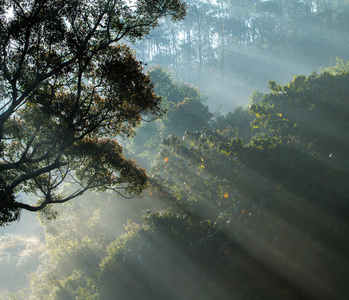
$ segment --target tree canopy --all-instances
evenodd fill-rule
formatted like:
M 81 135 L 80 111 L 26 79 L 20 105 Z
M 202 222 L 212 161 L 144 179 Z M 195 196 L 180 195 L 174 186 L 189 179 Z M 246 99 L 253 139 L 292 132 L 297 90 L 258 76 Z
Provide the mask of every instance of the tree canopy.
M 239 135 L 240 125 L 222 130 L 203 130 L 185 134 L 184 138 L 171 137 L 163 141 L 163 148 L 158 165 L 153 168 L 154 183 L 162 197 L 171 199 L 174 212 L 192 220 L 192 224 L 209 221 L 224 237 L 220 246 L 221 257 L 226 255 L 227 248 L 244 249 L 238 256 L 228 255 L 231 260 L 225 263 L 227 267 L 211 277 L 212 281 L 226 278 L 230 285 L 239 274 L 239 262 L 244 261 L 250 288 L 254 290 L 252 299 L 258 299 L 261 290 L 269 289 L 267 299 L 280 299 L 283 290 L 291 298 L 295 291 L 303 299 L 314 299 L 345 298 L 349 292 L 344 279 L 347 275 L 348 257 L 346 253 L 348 249 L 348 176 L 348 66 L 338 66 L 318 74 L 314 73 L 309 76 L 296 76 L 288 85 L 269 84 L 271 92 L 263 96 L 260 103 L 250 103 L 250 111 L 255 117 L 251 123 L 252 135 Z M 268 280 L 254 278 L 252 274 L 260 272 L 270 279 L 277 278 L 282 281 L 270 286 Z M 246 291 L 241 287 L 235 291 L 243 295 Z M 261 262 L 258 268 L 251 262 Z M 247 251 L 249 259 L 244 258 Z
M 29 1 L 0 1 L 0 37 L 1 45 L 0 68 L 0 90 L 1 96 L 0 119 L 0 225 L 18 219 L 21 209 L 36 211 L 47 208 L 49 204 L 65 202 L 80 195 L 90 189 L 103 189 L 111 188 L 117 191 L 123 190 L 132 193 L 139 193 L 146 185 L 146 174 L 134 161 L 125 159 L 117 139 L 119 135 L 132 136 L 135 128 L 144 118 L 156 118 L 162 114 L 160 103 L 161 98 L 155 95 L 150 80 L 143 72 L 143 64 L 137 60 L 133 52 L 121 42 L 127 40 L 133 42 L 141 38 L 157 25 L 160 17 L 171 16 L 173 20 L 181 19 L 185 14 L 185 4 L 177 0 L 163 1 L 141 0 L 128 4 L 120 0 L 92 1 L 67 1 L 33 0 Z M 57 190 L 63 182 L 77 183 L 79 188 L 69 195 L 57 195 Z M 22 198 L 13 196 L 20 191 L 39 196 L 38 204 L 24 203 Z
M 183 136 L 185 131 L 193 131 L 200 130 L 209 125 L 210 121 L 213 116 L 197 88 L 184 82 L 176 82 L 170 72 L 161 66 L 152 67 L 147 73 L 154 85 L 154 90 L 156 94 L 162 97 L 161 108 L 166 111 L 166 114 L 155 122 L 144 122 L 137 130 L 137 135 L 130 140 L 132 144 L 126 147 L 138 161 L 141 161 L 142 166 L 150 168 L 161 144 L 160 141 L 170 135 Z

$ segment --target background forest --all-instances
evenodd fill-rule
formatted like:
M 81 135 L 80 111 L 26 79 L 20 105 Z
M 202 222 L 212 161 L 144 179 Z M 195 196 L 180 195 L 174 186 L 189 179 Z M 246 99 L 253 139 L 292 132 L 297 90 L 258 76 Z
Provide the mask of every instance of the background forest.
M 349 15 L 349 1 L 272 0 L 268 1 L 236 0 L 188 1 L 188 14 L 183 21 L 172 23 L 166 19 L 144 40 L 133 45 L 137 58 L 147 63 L 147 72 L 158 95 L 162 97 L 161 108 L 168 110 L 165 116 L 154 121 L 141 123 L 134 138 L 120 140 L 126 154 L 147 170 L 149 178 L 148 187 L 140 197 L 128 199 L 111 192 L 88 193 L 70 202 L 54 207 L 57 212 L 55 219 L 42 215 L 23 214 L 20 221 L 0 230 L 1 299 L 254 299 L 349 299 L 349 223 L 349 129 Z M 67 184 L 62 187 L 61 194 L 69 194 L 72 186 Z
M 282 84 L 288 83 L 294 75 L 309 74 L 315 70 L 335 65 L 336 57 L 348 60 L 348 24 L 349 20 L 348 1 L 342 0 L 273 0 L 269 1 L 249 0 L 188 0 L 188 14 L 184 21 L 178 23 L 164 22 L 162 26 L 151 32 L 149 37 L 136 45 L 137 56 L 151 65 L 161 64 L 171 70 L 175 80 L 185 81 L 199 88 L 201 92 L 208 93 L 213 100 L 206 104 L 215 110 L 219 104 L 232 111 L 237 105 L 245 105 L 253 90 L 266 91 L 268 80 L 276 80 Z

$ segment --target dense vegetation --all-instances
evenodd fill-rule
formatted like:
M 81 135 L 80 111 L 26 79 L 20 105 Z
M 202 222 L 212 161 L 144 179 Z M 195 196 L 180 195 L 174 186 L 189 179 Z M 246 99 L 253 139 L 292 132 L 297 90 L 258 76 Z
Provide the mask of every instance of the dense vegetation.
M 35 299 L 160 299 L 312 299 L 345 299 L 349 294 L 346 280 L 348 272 L 348 177 L 348 113 L 348 66 L 339 62 L 338 67 L 308 76 L 299 76 L 287 85 L 282 86 L 269 82 L 271 92 L 267 94 L 254 93 L 247 108 L 238 108 L 229 114 L 213 118 L 208 112 L 206 122 L 192 120 L 197 131 L 184 133 L 183 139 L 175 135 L 162 139 L 171 127 L 169 119 L 143 125 L 139 132 L 153 132 L 154 140 L 145 149 L 148 158 L 143 161 L 152 166 L 150 174 L 150 187 L 141 200 L 130 200 L 133 214 L 128 216 L 138 223 L 129 221 L 123 232 L 115 232 L 115 228 L 126 222 L 126 214 L 117 215 L 118 225 L 112 207 L 120 210 L 120 201 L 116 205 L 112 194 L 91 195 L 90 200 L 63 207 L 56 221 L 45 221 L 47 252 L 40 253 L 47 258 L 40 260 L 39 267 L 31 276 L 31 287 L 22 291 Z M 154 83 L 160 90 L 159 80 L 169 80 L 169 87 L 180 90 L 178 94 L 185 98 L 189 93 L 197 96 L 196 105 L 203 111 L 207 110 L 195 88 L 174 82 L 170 75 L 160 68 L 152 71 Z M 163 105 L 168 105 L 170 115 L 179 113 L 177 105 L 165 98 Z M 162 212 L 150 211 L 152 199 L 160 199 Z M 140 136 L 127 147 L 131 151 Z
M 1 299 L 96 299 L 254 299 L 349 299 L 347 280 L 349 276 L 349 152 L 349 64 L 337 59 L 337 65 L 309 75 L 296 76 L 287 84 L 279 84 L 285 74 L 274 72 L 272 68 L 289 68 L 295 61 L 313 66 L 328 65 L 327 61 L 338 54 L 345 58 L 348 48 L 347 23 L 348 1 L 252 1 L 221 1 L 189 1 L 188 19 L 173 26 L 164 21 L 161 28 L 150 32 L 152 38 L 137 44 L 138 56 L 153 63 L 161 62 L 163 66 L 151 66 L 147 71 L 155 93 L 163 98 L 158 109 L 167 113 L 160 119 L 142 122 L 132 139 L 119 139 L 127 158 L 133 158 L 148 171 L 148 185 L 141 197 L 130 199 L 119 198 L 116 192 L 96 192 L 57 207 L 57 218 L 49 220 L 42 213 L 40 231 L 36 238 L 29 238 L 18 232 L 0 236 L 0 266 L 10 271 L 0 279 Z M 249 103 L 224 114 L 209 110 L 209 102 L 196 87 L 177 79 L 181 78 L 206 88 L 205 72 L 221 79 L 222 87 L 253 83 L 252 88 L 259 88 L 259 83 L 271 79 L 268 92 L 252 91 Z M 73 194 L 77 186 L 65 184 L 59 192 L 63 195 Z M 314 31 L 311 40 L 304 24 Z M 265 58 L 263 67 L 255 62 Z

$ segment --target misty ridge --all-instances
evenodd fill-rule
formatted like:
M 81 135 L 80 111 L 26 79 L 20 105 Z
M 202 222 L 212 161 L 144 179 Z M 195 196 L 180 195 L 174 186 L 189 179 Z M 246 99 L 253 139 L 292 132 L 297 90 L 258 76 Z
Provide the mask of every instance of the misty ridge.
M 349 0 L 193 0 L 81 1 L 31 0 L 0 2 L 1 42 L 0 77 L 0 248 L 0 299 L 59 300 L 215 299 L 250 300 L 285 299 L 349 299 L 349 251 Z

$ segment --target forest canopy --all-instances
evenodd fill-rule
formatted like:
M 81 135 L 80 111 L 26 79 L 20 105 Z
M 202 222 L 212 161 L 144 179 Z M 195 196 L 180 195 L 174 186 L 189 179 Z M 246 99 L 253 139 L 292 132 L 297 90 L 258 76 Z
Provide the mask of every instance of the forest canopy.
M 56 157 L 46 158 L 47 153 L 55 153 L 71 139 L 83 136 L 62 153 L 60 162 L 68 164 L 17 187 L 28 194 L 38 193 L 41 197 L 51 189 L 52 200 L 76 195 L 90 184 L 88 179 L 93 178 L 97 186 L 81 196 L 54 207 L 56 215 L 46 206 L 41 215 L 22 212 L 22 220 L 0 229 L 0 269 L 9 270 L 0 274 L 0 299 L 64 300 L 68 299 L 101 300 L 107 299 L 138 300 L 168 299 L 301 300 L 349 299 L 349 155 L 349 55 L 348 0 L 187 0 L 187 17 L 172 23 L 172 11 L 176 19 L 184 13 L 181 8 L 167 7 L 169 16 L 159 20 L 159 26 L 152 29 L 152 25 L 125 32 L 128 24 L 156 16 L 164 7 L 148 0 L 127 2 L 142 5 L 137 16 L 137 6 L 118 11 L 118 21 L 102 17 L 98 33 L 84 44 L 84 38 L 91 28 L 79 27 L 82 21 L 92 22 L 94 17 L 75 12 L 76 27 L 61 23 L 64 30 L 77 38 L 70 44 L 57 45 L 54 38 L 40 49 L 40 41 L 50 41 L 32 19 L 33 31 L 20 31 L 5 50 L 25 50 L 26 35 L 35 41 L 23 58 L 23 72 L 14 86 L 4 79 L 8 99 L 12 98 L 11 88 L 18 86 L 18 96 L 29 87 L 20 85 L 52 70 L 51 66 L 70 60 L 70 55 L 59 60 L 55 54 L 80 52 L 72 44 L 87 48 L 57 75 L 40 83 L 5 123 L 2 147 L 17 159 L 4 164 L 22 163 L 21 173 L 33 167 L 53 164 Z M 86 64 L 95 42 L 107 40 L 108 19 L 111 27 L 109 38 L 114 38 L 114 32 L 136 33 L 120 40 L 98 53 Z M 62 9 L 87 2 L 40 1 L 34 4 L 57 3 Z M 9 9 L 3 14 L 5 24 L 16 25 Z M 29 11 L 25 1 L 16 1 L 18 13 Z M 18 211 L 2 209 L 5 223 Z M 15 188 L 6 203 L 21 201 Z M 22 60 L 18 54 L 8 67 L 16 79 L 15 59 Z M 5 187 L 12 172 L 5 171 L 7 178 L 0 178 L 0 187 Z M 34 62 L 41 61 L 36 52 L 49 60 L 35 69 Z M 86 133 L 84 126 L 92 127 L 103 120 L 95 131 Z M 61 179 L 70 182 L 79 181 L 81 189 L 72 184 L 59 184 Z M 126 191 L 135 196 L 130 199 L 118 196 Z M 60 38 L 59 31 L 50 28 L 54 37 Z M 4 103 L 3 112 L 11 107 L 11 102 Z M 123 1 L 114 1 L 120 9 Z
M 96 204 L 96 195 L 91 195 L 87 206 L 75 203 L 73 209 L 63 206 L 63 212 L 55 222 L 46 222 L 47 238 L 51 260 L 43 264 L 31 277 L 31 291 L 38 298 L 49 295 L 49 299 L 61 299 L 78 296 L 93 299 L 112 299 L 116 297 L 123 299 L 190 299 L 194 298 L 213 299 L 261 299 L 345 299 L 349 293 L 347 284 L 349 240 L 348 159 L 346 150 L 349 136 L 340 130 L 348 127 L 348 67 L 340 62 L 337 67 L 307 76 L 297 76 L 286 86 L 270 81 L 270 92 L 262 96 L 257 92 L 252 95 L 250 104 L 245 108 L 237 108 L 229 114 L 207 122 L 205 127 L 193 132 L 185 132 L 183 136 L 171 135 L 151 147 L 157 147 L 158 151 L 149 151 L 155 162 L 150 172 L 151 186 L 139 201 L 132 204 L 132 219 L 139 223 L 128 221 L 124 231 L 116 240 L 107 234 L 116 228 L 102 221 L 111 218 L 116 221 L 115 213 L 123 206 L 114 205 L 110 194 L 99 194 Z M 146 206 L 157 198 L 162 204 L 161 212 L 153 211 Z M 160 78 L 154 79 L 155 85 L 168 77 L 166 72 L 159 71 Z M 155 135 L 160 134 L 158 128 L 146 127 Z M 221 131 L 223 124 L 229 124 Z M 340 137 L 331 133 L 340 133 Z M 55 281 L 49 280 L 54 275 Z

